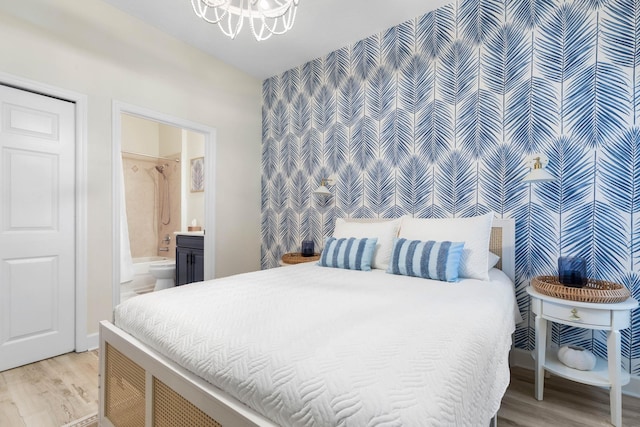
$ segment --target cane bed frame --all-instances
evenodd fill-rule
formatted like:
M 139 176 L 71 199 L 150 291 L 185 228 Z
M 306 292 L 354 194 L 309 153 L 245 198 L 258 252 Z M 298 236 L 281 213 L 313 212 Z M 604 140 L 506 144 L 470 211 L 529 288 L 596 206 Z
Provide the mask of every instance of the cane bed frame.
M 111 427 L 157 427 L 195 426 L 210 427 L 277 426 L 275 424 L 233 397 L 185 369 L 106 320 L 100 323 L 100 391 L 99 420 L 100 426 Z M 493 225 L 489 249 L 501 258 L 496 267 L 503 270 L 512 281 L 515 276 L 515 226 L 513 220 L 495 219 Z

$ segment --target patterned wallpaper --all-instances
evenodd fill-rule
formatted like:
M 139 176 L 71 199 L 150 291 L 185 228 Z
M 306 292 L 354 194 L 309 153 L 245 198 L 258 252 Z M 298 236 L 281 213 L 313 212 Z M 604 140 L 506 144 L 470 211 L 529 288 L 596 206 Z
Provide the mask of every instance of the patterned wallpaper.
M 530 350 L 534 344 L 533 322 L 525 289 L 532 276 L 556 272 L 559 255 L 586 257 L 590 276 L 624 283 L 640 300 L 640 102 L 640 2 L 629 0 L 518 0 L 461 0 L 290 70 L 263 82 L 262 267 L 274 267 L 284 252 L 298 250 L 302 239 L 313 238 L 319 247 L 324 237 L 330 235 L 336 217 L 448 217 L 471 216 L 492 210 L 502 217 L 516 219 L 516 295 L 525 320 L 516 331 L 516 347 Z M 606 357 L 605 333 L 553 325 L 554 341 L 582 345 Z M 624 367 L 640 376 L 640 310 L 635 310 L 631 328 L 623 332 L 622 346 Z M 549 171 L 558 178 L 554 183 L 523 185 L 526 155 L 541 152 L 550 157 Z M 310 194 L 329 173 L 338 175 L 333 197 L 324 202 Z

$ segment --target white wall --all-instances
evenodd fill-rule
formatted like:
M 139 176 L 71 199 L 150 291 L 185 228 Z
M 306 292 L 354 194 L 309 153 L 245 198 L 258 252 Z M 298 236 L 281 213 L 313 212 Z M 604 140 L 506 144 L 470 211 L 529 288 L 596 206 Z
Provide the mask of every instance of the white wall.
M 172 126 L 163 124 L 159 124 L 159 151 L 158 155 L 164 157 L 170 157 L 182 151 L 182 129 Z
M 122 129 L 121 150 L 135 153 L 159 156 L 160 127 L 159 123 L 139 118 L 131 115 L 123 114 L 122 117 L 121 127 Z
M 217 128 L 216 273 L 221 276 L 258 269 L 260 264 L 260 194 L 261 82 L 182 43 L 98 0 L 30 0 L 0 2 L 0 71 L 87 95 L 88 99 L 88 318 L 88 333 L 96 333 L 98 320 L 111 319 L 112 253 L 112 160 L 111 110 L 113 99 Z

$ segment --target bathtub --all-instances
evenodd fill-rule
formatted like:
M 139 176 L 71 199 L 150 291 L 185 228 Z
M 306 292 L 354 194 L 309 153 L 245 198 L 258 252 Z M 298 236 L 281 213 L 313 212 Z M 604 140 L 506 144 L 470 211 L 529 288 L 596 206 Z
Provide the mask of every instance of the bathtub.
M 149 266 L 154 263 L 165 262 L 170 260 L 172 261 L 174 260 L 167 257 L 155 256 L 150 257 L 142 257 L 133 259 L 133 264 L 134 276 L 139 275 L 145 274 L 149 274 Z
M 121 302 L 135 295 L 151 292 L 155 285 L 155 279 L 149 272 L 149 266 L 155 263 L 173 261 L 172 258 L 157 256 L 153 256 L 151 257 L 142 257 L 133 259 L 133 267 L 134 275 L 132 281 L 129 282 L 122 285 L 121 294 Z

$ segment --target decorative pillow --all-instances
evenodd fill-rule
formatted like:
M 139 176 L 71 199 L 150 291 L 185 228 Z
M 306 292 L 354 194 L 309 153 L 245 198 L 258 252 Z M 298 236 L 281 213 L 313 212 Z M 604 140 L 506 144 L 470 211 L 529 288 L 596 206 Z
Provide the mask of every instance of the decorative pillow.
M 318 265 L 328 267 L 367 271 L 371 271 L 371 262 L 373 257 L 373 253 L 377 242 L 377 238 L 368 238 L 358 239 L 353 237 L 349 238 L 342 238 L 338 239 L 331 237 L 326 240 Z
M 464 246 L 464 242 L 454 242 L 446 241 L 442 242 L 411 240 L 400 238 L 394 240 L 394 243 L 391 260 L 387 273 L 432 279 L 441 281 L 454 282 L 458 280 L 459 268 L 462 251 Z
M 490 270 L 495 267 L 500 259 L 500 257 L 492 252 L 489 252 L 488 257 L 488 270 Z
M 428 240 L 440 241 L 465 242 L 461 259 L 459 276 L 487 281 L 489 280 L 488 270 L 489 242 L 494 214 L 491 212 L 482 216 L 463 218 L 418 218 L 404 217 L 401 226 L 398 237 L 413 240 L 429 241 Z
M 393 239 L 397 238 L 402 218 L 386 221 L 364 222 L 348 221 L 339 217 L 336 221 L 333 237 L 340 238 L 354 237 L 359 238 L 372 237 L 376 237 L 378 241 L 373 255 L 372 268 L 387 270 L 393 246 Z

